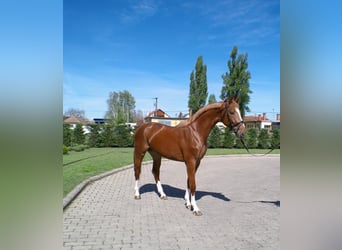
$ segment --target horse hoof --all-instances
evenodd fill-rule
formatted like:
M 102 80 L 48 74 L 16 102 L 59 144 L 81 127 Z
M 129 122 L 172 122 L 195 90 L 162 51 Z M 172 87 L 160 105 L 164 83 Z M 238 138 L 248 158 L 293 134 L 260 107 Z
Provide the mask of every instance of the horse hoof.
M 160 199 L 165 200 L 169 199 L 166 197 L 168 196 L 161 196 Z
M 133 197 L 137 200 L 140 200 L 141 199 L 141 195 L 135 195 L 135 197 Z
M 202 214 L 202 212 L 200 211 L 193 211 L 193 214 L 196 216 L 201 216 Z

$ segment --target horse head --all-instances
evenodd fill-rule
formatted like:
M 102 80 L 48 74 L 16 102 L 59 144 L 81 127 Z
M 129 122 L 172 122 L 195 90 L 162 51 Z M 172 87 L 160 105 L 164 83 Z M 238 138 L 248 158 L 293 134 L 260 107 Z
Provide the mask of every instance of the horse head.
M 238 102 L 239 102 L 239 96 L 236 100 L 232 97 L 229 98 L 224 101 L 225 107 L 224 115 L 222 119 L 222 122 L 228 127 L 238 136 L 241 138 L 244 137 L 244 136 L 246 132 L 246 128 L 242 118 L 241 115 Z

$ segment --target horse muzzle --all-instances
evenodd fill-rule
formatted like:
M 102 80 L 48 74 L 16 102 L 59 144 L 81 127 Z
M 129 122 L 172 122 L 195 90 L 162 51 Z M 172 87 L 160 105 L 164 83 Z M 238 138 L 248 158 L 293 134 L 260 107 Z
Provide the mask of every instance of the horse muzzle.
M 243 121 L 238 122 L 240 123 L 234 124 L 234 126 L 232 126 L 232 129 L 236 135 L 240 138 L 243 138 L 244 137 L 246 133 L 246 129 L 245 125 Z

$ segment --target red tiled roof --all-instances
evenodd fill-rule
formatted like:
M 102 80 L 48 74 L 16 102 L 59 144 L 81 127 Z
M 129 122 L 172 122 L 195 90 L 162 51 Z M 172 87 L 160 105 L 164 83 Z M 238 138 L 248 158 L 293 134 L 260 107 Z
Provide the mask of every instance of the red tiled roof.
M 69 116 L 71 117 L 63 117 L 64 124 L 65 123 L 80 124 L 88 124 L 92 123 L 88 120 L 87 119 L 74 116 Z
M 246 122 L 247 120 L 247 122 L 250 121 L 264 121 L 269 120 L 266 116 L 266 114 L 262 114 L 264 115 L 252 116 L 246 116 L 242 119 Z
M 154 111 L 153 111 L 149 113 L 148 113 L 147 117 L 165 117 L 166 115 L 166 114 L 163 110 L 159 109 Z

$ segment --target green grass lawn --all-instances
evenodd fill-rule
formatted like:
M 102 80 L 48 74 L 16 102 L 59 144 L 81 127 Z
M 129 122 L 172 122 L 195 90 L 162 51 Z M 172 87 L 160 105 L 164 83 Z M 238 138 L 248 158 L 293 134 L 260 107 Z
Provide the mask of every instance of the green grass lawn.
M 110 170 L 132 164 L 133 162 L 133 148 L 90 148 L 80 152 L 71 151 L 68 155 L 63 155 L 63 195 L 65 196 L 74 188 L 83 181 L 91 177 L 105 172 Z M 241 154 L 245 154 L 248 152 L 244 149 L 208 149 L 207 155 L 218 155 Z M 269 150 L 250 149 L 251 153 L 256 154 L 262 154 L 267 152 Z M 144 160 L 152 160 L 148 152 L 145 156 Z M 277 149 L 272 152 L 274 154 L 279 154 L 281 150 Z

